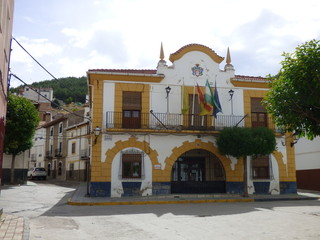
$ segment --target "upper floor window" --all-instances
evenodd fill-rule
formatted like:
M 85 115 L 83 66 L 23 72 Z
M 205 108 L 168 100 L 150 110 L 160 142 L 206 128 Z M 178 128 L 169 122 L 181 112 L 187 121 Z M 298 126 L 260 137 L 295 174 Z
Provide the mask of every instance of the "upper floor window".
M 76 150 L 76 143 L 74 141 L 72 144 L 72 149 L 71 147 L 72 151 L 71 153 L 74 154 Z
M 137 92 L 125 91 L 123 92 L 122 105 L 122 127 L 125 128 L 141 128 L 141 114 L 142 104 L 141 99 L 142 95 L 141 92 Z
M 53 132 L 54 128 L 52 126 L 50 129 L 50 136 L 53 136 Z
M 59 125 L 59 133 L 62 133 L 63 124 L 61 122 Z
M 251 98 L 251 119 L 252 127 L 268 127 L 268 117 L 266 108 L 262 104 L 262 98 Z

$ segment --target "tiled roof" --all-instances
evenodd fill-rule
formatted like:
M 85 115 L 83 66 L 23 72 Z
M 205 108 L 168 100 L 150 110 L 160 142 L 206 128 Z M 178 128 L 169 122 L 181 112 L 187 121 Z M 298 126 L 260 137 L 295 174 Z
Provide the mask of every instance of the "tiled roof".
M 179 59 L 180 58 L 185 54 L 191 51 L 201 51 L 205 53 L 211 57 L 214 61 L 220 64 L 224 59 L 224 57 L 219 56 L 215 51 L 208 47 L 200 44 L 198 44 L 192 43 L 194 44 L 189 44 L 182 47 L 174 53 L 170 54 L 169 60 L 172 62 Z
M 157 72 L 157 70 L 155 69 L 90 69 L 87 71 L 92 72 L 101 72 L 118 73 L 123 73 L 140 74 L 156 74 Z
M 263 81 L 263 82 L 267 81 L 267 78 L 266 78 L 259 76 L 258 77 L 254 76 L 237 75 L 236 75 L 235 74 L 235 79 L 237 80 L 252 81 Z

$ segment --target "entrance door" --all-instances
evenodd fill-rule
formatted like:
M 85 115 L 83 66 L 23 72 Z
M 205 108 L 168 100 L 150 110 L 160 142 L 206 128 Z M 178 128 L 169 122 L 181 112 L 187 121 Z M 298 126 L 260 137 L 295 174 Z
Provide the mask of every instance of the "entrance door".
M 222 167 L 218 160 L 212 156 L 208 155 L 208 153 L 203 152 L 203 154 L 198 156 L 193 156 L 191 155 L 195 155 L 194 152 L 190 154 L 191 156 L 187 156 L 187 152 L 184 157 L 179 157 L 177 161 L 173 164 L 171 179 L 171 193 L 183 193 L 187 194 L 194 193 L 225 193 L 225 178 Z M 201 153 L 199 150 L 197 154 Z
M 172 176 L 171 193 L 199 193 L 203 191 L 202 184 L 205 180 L 205 158 L 188 157 L 190 158 L 179 158 L 179 160 L 175 162 L 172 172 Z

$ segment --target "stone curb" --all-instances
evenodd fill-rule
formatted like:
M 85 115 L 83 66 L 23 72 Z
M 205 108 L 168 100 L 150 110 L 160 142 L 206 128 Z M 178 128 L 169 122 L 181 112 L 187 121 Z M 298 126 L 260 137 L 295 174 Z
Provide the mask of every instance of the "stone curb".
M 179 200 L 157 200 L 125 201 L 116 201 L 94 202 L 88 202 L 74 201 L 70 198 L 67 203 L 68 205 L 75 206 L 104 206 L 127 205 L 141 205 L 164 204 L 181 204 L 204 203 L 223 203 L 246 202 L 252 202 L 275 201 L 280 201 L 303 200 L 319 200 L 320 198 L 316 197 L 286 197 L 282 198 L 254 198 L 232 199 L 211 199 L 187 200 L 183 199 Z

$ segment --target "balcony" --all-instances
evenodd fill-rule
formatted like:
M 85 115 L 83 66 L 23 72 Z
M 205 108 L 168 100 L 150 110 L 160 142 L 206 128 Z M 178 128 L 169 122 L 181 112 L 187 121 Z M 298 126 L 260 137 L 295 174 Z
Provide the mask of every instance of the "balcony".
M 53 158 L 53 156 L 52 151 L 47 151 L 46 153 L 46 157 L 45 155 L 46 159 L 50 159 L 49 160 Z
M 80 158 L 83 160 L 85 160 L 89 159 L 89 149 L 83 149 L 81 150 L 80 151 Z
M 31 162 L 36 162 L 37 158 L 36 159 L 36 154 L 31 154 L 30 158 Z
M 55 149 L 55 157 L 62 157 L 62 149 Z
M 280 132 L 279 128 L 275 126 L 271 118 L 271 117 L 266 116 L 262 119 L 257 119 L 256 117 L 252 117 L 248 115 L 243 116 L 227 115 L 218 115 L 216 119 L 212 116 L 203 116 L 192 114 L 183 114 L 161 113 L 155 113 L 151 111 L 150 113 L 143 113 L 137 112 L 128 116 L 126 113 L 118 112 L 106 112 L 106 128 L 111 129 L 131 129 L 150 130 L 159 131 L 164 130 L 187 131 L 220 131 L 227 127 L 261 127 L 265 126 L 276 132 Z

